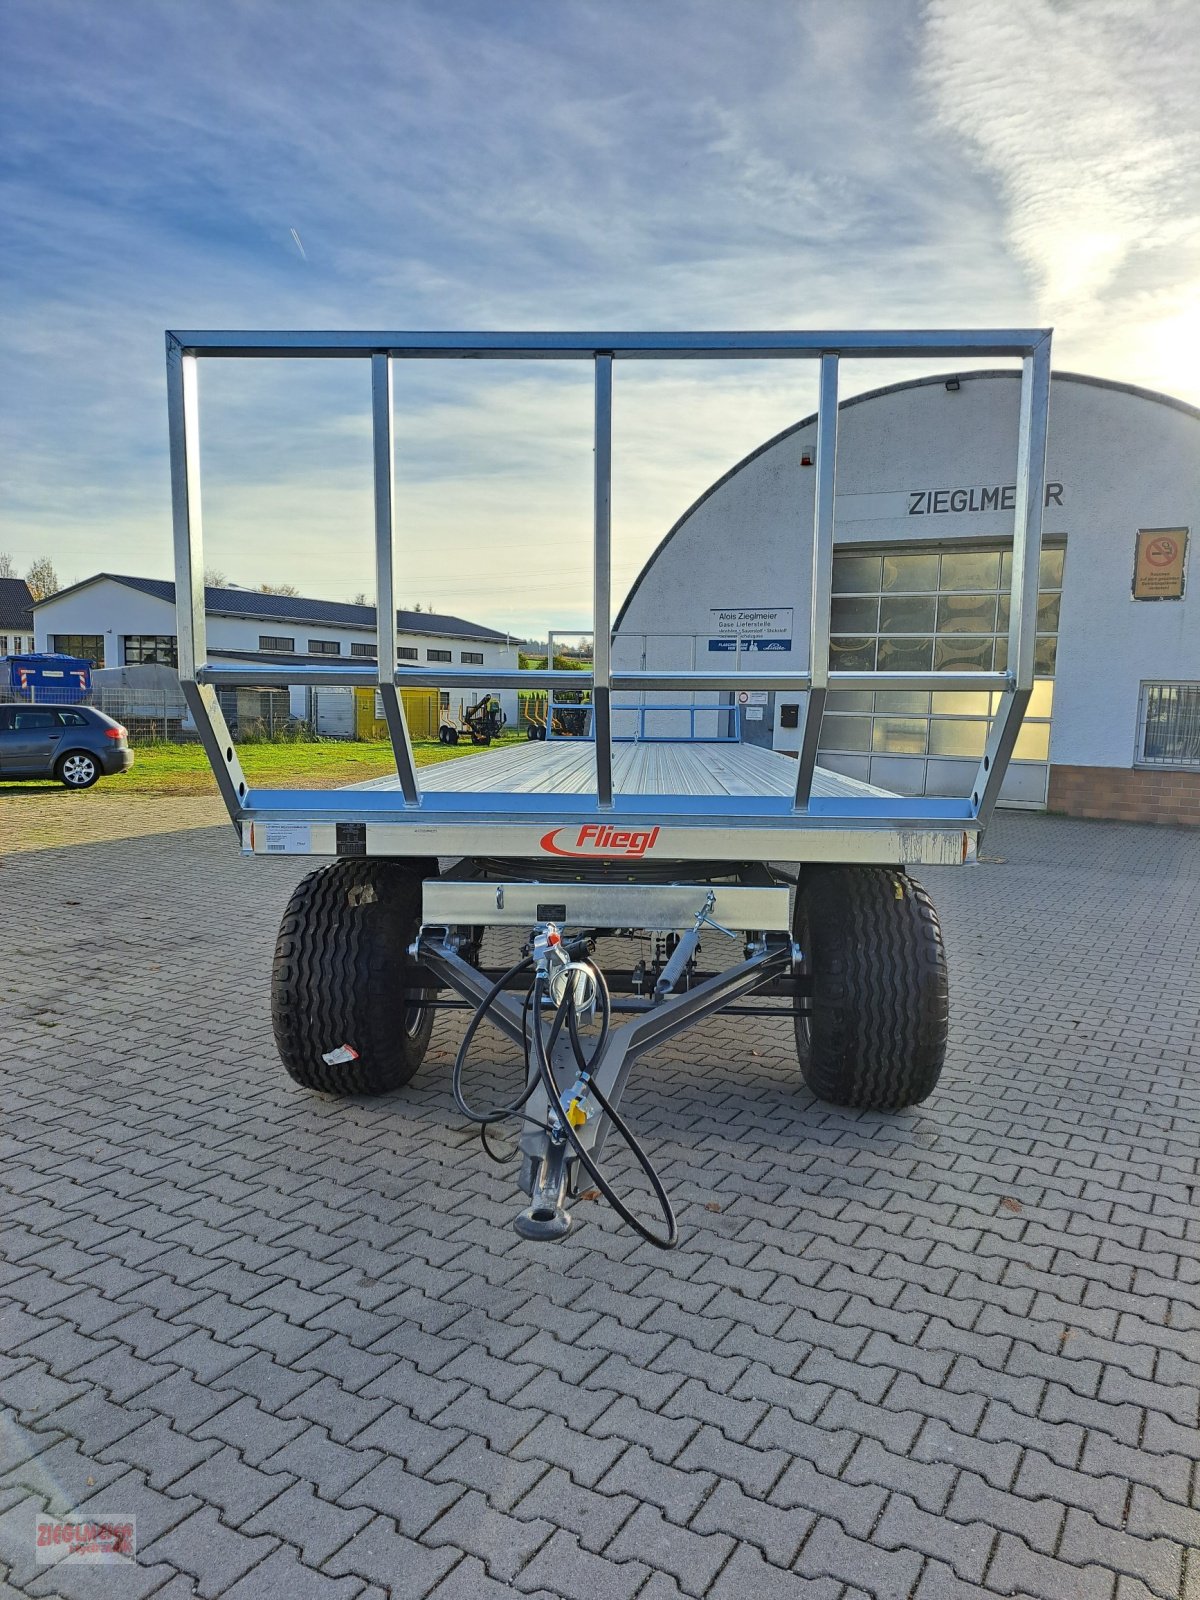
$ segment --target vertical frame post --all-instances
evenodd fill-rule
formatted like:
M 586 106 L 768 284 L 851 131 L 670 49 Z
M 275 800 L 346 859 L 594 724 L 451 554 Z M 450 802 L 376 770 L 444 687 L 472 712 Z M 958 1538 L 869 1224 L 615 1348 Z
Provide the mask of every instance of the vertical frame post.
M 371 358 L 376 560 L 377 662 L 378 689 L 391 742 L 399 781 L 405 806 L 420 806 L 421 798 L 407 722 L 397 687 L 397 616 L 395 570 L 396 539 L 394 454 L 393 449 L 393 383 L 392 362 L 387 354 L 374 353 Z
M 976 816 L 986 825 L 995 806 L 1033 688 L 1047 442 L 1050 381 L 1050 341 L 1044 337 L 1022 364 L 1022 373 L 1008 647 L 1009 690 L 1003 694 L 973 786 L 971 800 Z
M 592 712 L 598 805 L 607 808 L 613 804 L 611 717 L 611 461 L 612 439 L 612 355 L 597 353 L 595 361 L 594 558 L 593 603 L 593 649 Z
M 197 667 L 205 665 L 207 654 L 200 474 L 197 356 L 187 353 L 169 332 L 166 338 L 168 409 L 177 625 L 177 666 L 185 700 L 199 733 L 224 802 L 236 826 L 247 791 L 246 780 L 214 687 L 197 683 Z
M 804 702 L 801 727 L 794 808 L 799 810 L 808 808 L 828 685 L 836 459 L 838 419 L 838 354 L 824 351 L 820 356 L 818 402 L 809 655 L 810 686 Z

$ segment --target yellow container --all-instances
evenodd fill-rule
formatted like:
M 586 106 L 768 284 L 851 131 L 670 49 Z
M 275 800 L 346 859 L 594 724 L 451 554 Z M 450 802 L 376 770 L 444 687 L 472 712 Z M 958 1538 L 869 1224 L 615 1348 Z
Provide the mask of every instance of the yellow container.
M 411 738 L 415 740 L 437 738 L 439 724 L 438 705 L 438 694 L 436 690 L 413 689 L 401 691 L 401 698 Z M 360 688 L 355 690 L 355 734 L 358 739 L 370 741 L 387 740 L 388 732 L 378 691 Z

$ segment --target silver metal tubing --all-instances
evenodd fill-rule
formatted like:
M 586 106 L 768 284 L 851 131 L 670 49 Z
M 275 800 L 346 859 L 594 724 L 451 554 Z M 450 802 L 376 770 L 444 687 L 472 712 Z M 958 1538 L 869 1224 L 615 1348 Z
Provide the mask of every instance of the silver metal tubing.
M 651 671 L 641 670 L 612 672 L 613 691 L 695 691 L 749 689 L 805 690 L 810 682 L 809 671 L 782 667 L 777 671 Z M 577 682 L 583 675 L 575 673 L 574 677 Z
M 215 689 L 180 678 L 185 701 L 199 734 L 223 800 L 245 848 L 247 840 L 239 821 L 243 809 L 250 801 L 249 790 L 233 739 L 219 704 Z
M 253 819 L 262 816 L 266 830 L 287 829 L 308 804 L 304 791 L 277 791 L 262 808 L 248 790 L 215 695 L 220 687 L 361 686 L 379 690 L 391 736 L 404 806 L 440 828 L 444 854 L 471 849 L 464 841 L 509 814 L 523 816 L 508 789 L 462 815 L 451 803 L 422 801 L 401 696 L 403 687 L 485 690 L 590 690 L 597 795 L 569 821 L 623 814 L 624 795 L 613 795 L 612 716 L 620 693 L 721 694 L 740 689 L 805 695 L 794 795 L 787 804 L 793 829 L 827 834 L 816 853 L 837 848 L 854 860 L 857 832 L 877 834 L 864 848 L 873 859 L 889 829 L 900 860 L 943 858 L 941 802 L 873 799 L 835 819 L 812 786 L 822 715 L 828 690 L 999 692 L 1003 697 L 969 799 L 959 800 L 964 855 L 994 806 L 1032 688 L 1050 375 L 1050 333 L 1043 329 L 901 331 L 623 332 L 187 331 L 166 334 L 179 669 L 190 707 L 233 820 L 255 838 Z M 809 665 L 801 670 L 736 671 L 719 671 L 611 671 L 611 395 L 613 360 L 748 358 L 816 359 L 820 366 Z M 579 359 L 594 363 L 596 473 L 592 673 L 467 668 L 400 668 L 395 664 L 397 534 L 393 456 L 392 361 L 424 359 Z M 999 673 L 865 673 L 829 671 L 828 652 L 837 431 L 839 357 L 1020 357 L 1023 363 L 1007 672 Z M 207 661 L 196 364 L 200 357 L 356 357 L 371 361 L 374 429 L 378 660 L 361 666 Z M 686 802 L 660 849 L 675 859 L 698 859 L 699 842 L 684 833 L 728 826 L 747 849 L 765 833 L 751 796 L 743 795 L 737 808 Z M 308 834 L 265 832 L 266 852 L 326 853 L 326 820 L 317 804 Z M 412 853 L 395 813 L 375 824 L 379 852 Z M 555 854 L 558 846 L 521 838 L 517 855 Z M 807 843 L 786 859 L 810 859 Z
M 1050 340 L 1048 334 L 1023 361 L 1021 392 L 1007 668 L 1014 678 L 1012 693 L 1005 695 L 993 723 L 972 791 L 972 802 L 977 815 L 986 827 L 995 806 L 1033 687 L 1050 386 Z
M 196 664 L 206 654 L 206 627 L 200 474 L 197 368 L 196 357 L 185 354 L 167 338 L 168 406 L 176 593 L 178 670 L 185 701 L 198 731 L 224 803 L 234 825 L 248 797 L 248 784 L 214 688 L 197 685 Z
M 838 410 L 838 357 L 833 354 L 822 354 L 820 361 L 817 428 L 809 650 L 810 688 L 801 712 L 798 766 L 794 804 L 801 811 L 809 804 L 829 677 L 830 624 L 834 527 L 834 507 Z
M 395 483 L 393 439 L 393 385 L 391 360 L 384 354 L 371 357 L 375 517 L 376 571 L 377 687 L 389 733 L 401 791 L 406 805 L 420 805 L 420 790 L 405 712 L 395 684 L 395 664 L 397 652 Z
M 598 806 L 606 809 L 612 807 L 612 733 L 610 709 L 611 689 L 611 466 L 612 444 L 612 356 L 601 354 L 595 358 L 594 537 L 592 708 Z M 552 654 L 546 664 L 551 669 L 554 664 Z
M 1015 686 L 1012 675 L 1006 672 L 954 672 L 930 671 L 913 672 L 865 671 L 837 671 L 829 673 L 829 690 L 857 689 L 879 692 L 900 691 L 933 691 L 950 692 L 1005 691 Z
M 279 664 L 268 662 L 245 661 L 236 663 L 208 662 L 196 669 L 196 681 L 225 685 L 282 686 L 374 686 L 380 677 L 376 665 Z M 546 689 L 551 688 L 586 690 L 593 686 L 593 674 L 587 671 L 505 670 L 451 667 L 396 669 L 393 682 L 400 688 Z M 741 688 L 803 691 L 810 681 L 807 673 L 783 669 L 777 672 L 611 672 L 612 692 L 667 691 L 721 691 Z M 932 680 L 947 675 L 927 675 Z
M 195 356 L 185 354 L 167 337 L 168 403 L 177 618 L 177 663 L 181 683 L 196 682 L 195 667 L 207 654 L 203 574 L 203 550 L 198 415 L 197 363 Z
M 206 663 L 196 668 L 194 678 L 196 682 L 222 686 L 284 687 L 308 685 L 316 687 L 350 686 L 373 687 L 377 685 L 377 671 L 373 665 L 331 667 L 247 661 L 236 663 Z
M 1029 354 L 1050 330 L 1042 329 L 1001 330 L 849 330 L 745 332 L 421 332 L 386 330 L 344 331 L 171 331 L 167 337 L 189 354 L 207 357 L 358 357 L 380 353 L 394 357 L 447 358 L 581 359 L 607 353 L 629 359 L 689 359 L 817 357 L 830 350 L 858 357 L 917 355 L 976 358 Z

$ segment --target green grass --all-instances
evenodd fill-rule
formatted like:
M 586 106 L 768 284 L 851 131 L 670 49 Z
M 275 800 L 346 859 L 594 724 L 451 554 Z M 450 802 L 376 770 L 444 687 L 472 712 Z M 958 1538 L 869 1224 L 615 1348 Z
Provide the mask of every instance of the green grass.
M 253 787 L 331 788 L 383 776 L 396 770 L 390 744 L 326 740 L 304 743 L 250 743 L 239 747 L 239 755 L 248 780 Z M 215 784 L 201 745 L 160 743 L 135 746 L 133 769 L 106 784 L 123 792 L 178 795 L 216 793 Z M 481 754 L 483 750 L 468 743 L 445 747 L 436 740 L 414 741 L 414 756 L 419 766 Z M 522 742 L 517 734 L 504 734 L 491 748 Z

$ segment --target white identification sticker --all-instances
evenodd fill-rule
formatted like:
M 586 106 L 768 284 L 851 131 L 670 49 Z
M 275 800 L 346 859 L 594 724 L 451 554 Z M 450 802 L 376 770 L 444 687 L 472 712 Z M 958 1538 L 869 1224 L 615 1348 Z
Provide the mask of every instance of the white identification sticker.
M 346 1064 L 359 1058 L 359 1052 L 347 1044 L 343 1044 L 322 1056 L 323 1062 L 328 1065 Z
M 256 842 L 265 853 L 278 854 L 311 854 L 311 827 L 307 824 L 279 823 L 256 824 Z

